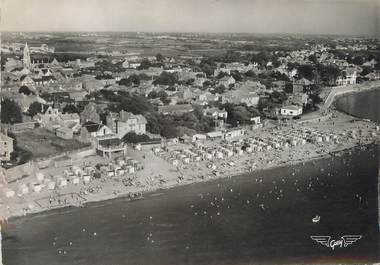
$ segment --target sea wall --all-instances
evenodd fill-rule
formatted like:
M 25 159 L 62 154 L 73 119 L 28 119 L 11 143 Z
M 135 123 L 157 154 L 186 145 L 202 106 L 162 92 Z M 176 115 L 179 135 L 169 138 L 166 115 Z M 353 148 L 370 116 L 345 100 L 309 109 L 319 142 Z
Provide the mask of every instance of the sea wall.
M 73 160 L 81 159 L 88 156 L 95 155 L 95 149 L 91 147 L 87 147 L 79 149 L 70 152 L 66 152 L 62 154 L 56 156 L 48 157 L 34 161 L 30 161 L 24 164 L 13 167 L 5 170 L 5 176 L 6 182 L 10 183 L 22 178 L 23 176 L 32 175 L 36 173 L 39 169 L 51 167 L 71 166 Z

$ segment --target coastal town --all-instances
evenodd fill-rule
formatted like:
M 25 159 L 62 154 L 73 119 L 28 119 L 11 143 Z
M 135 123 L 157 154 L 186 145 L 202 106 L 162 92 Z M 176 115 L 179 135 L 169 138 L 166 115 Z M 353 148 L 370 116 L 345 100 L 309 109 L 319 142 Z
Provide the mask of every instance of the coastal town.
M 0 211 L 2 219 L 69 206 L 83 207 L 86 203 L 125 196 L 132 200 L 142 198 L 146 192 L 236 175 L 278 166 L 303 162 L 356 146 L 376 142 L 380 136 L 379 124 L 351 116 L 335 109 L 334 102 L 340 95 L 380 88 L 380 67 L 379 44 L 376 39 L 277 37 L 261 36 L 254 38 L 245 35 L 159 34 L 140 33 L 117 36 L 111 34 L 7 33 L 2 35 L 1 56 L 1 132 Z

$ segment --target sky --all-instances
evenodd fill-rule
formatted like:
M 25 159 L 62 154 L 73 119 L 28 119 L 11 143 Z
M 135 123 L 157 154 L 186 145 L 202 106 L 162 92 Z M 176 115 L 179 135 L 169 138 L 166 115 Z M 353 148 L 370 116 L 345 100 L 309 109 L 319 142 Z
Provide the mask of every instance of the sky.
M 363 35 L 380 35 L 380 0 L 0 0 L 2 13 L 0 27 L 2 31 L 135 31 L 158 32 L 228 32 L 326 34 Z

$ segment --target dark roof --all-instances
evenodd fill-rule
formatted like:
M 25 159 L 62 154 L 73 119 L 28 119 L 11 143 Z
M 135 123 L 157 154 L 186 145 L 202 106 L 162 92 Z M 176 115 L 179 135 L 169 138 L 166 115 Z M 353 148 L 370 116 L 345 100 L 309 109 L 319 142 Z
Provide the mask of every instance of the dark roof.
M 85 123 L 84 123 L 82 127 L 86 128 L 89 133 L 96 132 L 102 127 L 102 124 L 95 123 L 90 121 L 89 121 Z
M 111 138 L 113 139 L 108 139 L 100 140 L 99 143 L 101 146 L 108 147 L 117 146 L 121 144 L 123 142 L 120 139 L 116 138 Z

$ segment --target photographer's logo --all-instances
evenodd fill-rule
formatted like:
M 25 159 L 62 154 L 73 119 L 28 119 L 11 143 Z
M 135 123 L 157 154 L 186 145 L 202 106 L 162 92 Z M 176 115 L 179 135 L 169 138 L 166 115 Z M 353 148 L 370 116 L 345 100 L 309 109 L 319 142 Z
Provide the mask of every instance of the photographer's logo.
M 331 236 L 311 236 L 310 238 L 320 244 L 327 247 L 332 249 L 333 250 L 337 247 L 341 248 L 345 248 L 350 245 L 356 242 L 363 237 L 361 236 L 363 235 L 344 235 L 346 236 L 341 236 L 341 238 L 337 240 L 335 240 L 331 239 Z

